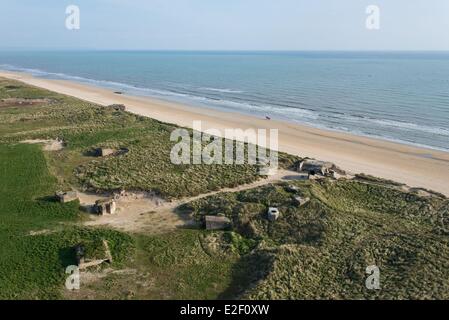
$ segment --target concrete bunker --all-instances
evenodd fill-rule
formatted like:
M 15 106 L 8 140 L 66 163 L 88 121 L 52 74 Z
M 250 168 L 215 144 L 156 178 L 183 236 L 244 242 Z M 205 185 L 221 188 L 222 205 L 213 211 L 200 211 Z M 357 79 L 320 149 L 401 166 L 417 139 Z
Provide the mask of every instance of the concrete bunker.
M 109 105 L 108 108 L 114 109 L 116 111 L 126 111 L 126 106 L 123 104 L 111 104 L 113 105 Z
M 277 220 L 280 216 L 280 212 L 279 212 L 278 208 L 273 207 L 269 207 L 267 214 L 267 217 L 269 221 L 273 222 Z
M 321 161 L 312 159 L 307 159 L 302 161 L 298 164 L 297 171 L 307 173 L 309 176 L 309 178 L 315 176 L 332 177 L 336 177 L 338 172 L 340 174 L 345 174 L 345 172 L 337 167 L 336 165 L 330 162 Z
M 85 269 L 89 267 L 97 266 L 104 263 L 112 263 L 113 260 L 107 240 L 102 240 L 102 246 L 103 258 L 98 259 L 97 257 L 93 256 L 89 256 L 90 254 L 88 249 L 86 245 L 82 243 L 77 244 L 74 248 L 76 263 L 80 270 Z
M 231 222 L 230 219 L 224 216 L 218 215 L 220 216 L 205 216 L 205 226 L 206 230 L 221 230 L 229 228 L 231 226 Z
M 111 198 L 107 199 L 97 200 L 94 205 L 93 208 L 94 213 L 95 213 L 101 216 L 107 214 L 111 215 L 116 213 L 117 206 L 116 203 L 115 199 Z
M 69 191 L 65 192 L 61 191 L 57 191 L 55 195 L 56 199 L 61 203 L 66 203 L 71 202 L 77 200 L 79 200 L 78 195 L 76 191 Z
M 106 157 L 115 154 L 116 150 L 111 148 L 106 148 L 100 147 L 95 150 L 95 156 L 100 157 Z
M 294 198 L 296 203 L 298 206 L 302 206 L 309 202 L 310 200 L 310 198 L 308 197 L 297 196 Z

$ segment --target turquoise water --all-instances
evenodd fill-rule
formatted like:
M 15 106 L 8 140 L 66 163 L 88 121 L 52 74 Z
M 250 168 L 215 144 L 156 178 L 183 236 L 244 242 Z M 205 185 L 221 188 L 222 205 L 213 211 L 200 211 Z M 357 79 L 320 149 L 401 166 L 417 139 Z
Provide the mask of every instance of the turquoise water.
M 0 52 L 0 69 L 30 72 L 40 77 L 72 80 L 90 83 L 133 94 L 144 95 L 201 106 L 286 120 L 314 126 L 444 150 L 449 150 L 449 53 L 407 53 L 299 52 L 164 52 L 126 51 L 122 52 Z

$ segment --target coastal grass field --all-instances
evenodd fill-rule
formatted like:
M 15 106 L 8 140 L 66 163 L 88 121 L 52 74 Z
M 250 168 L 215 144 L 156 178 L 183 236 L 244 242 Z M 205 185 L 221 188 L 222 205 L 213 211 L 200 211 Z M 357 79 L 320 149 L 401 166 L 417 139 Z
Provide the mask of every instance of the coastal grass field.
M 167 200 L 189 197 L 262 179 L 254 166 L 174 166 L 169 160 L 170 132 L 177 127 L 126 112 L 100 106 L 8 80 L 0 80 L 0 173 L 0 298 L 5 299 L 102 299 L 210 299 L 233 298 L 270 299 L 449 299 L 449 200 L 442 195 L 359 174 L 353 179 L 297 181 L 273 183 L 244 191 L 221 193 L 188 202 L 177 209 L 199 221 L 205 215 L 224 214 L 232 220 L 230 230 L 210 232 L 191 225 L 164 233 L 125 232 L 106 227 L 88 227 L 83 224 L 90 218 L 80 211 L 78 202 L 62 204 L 53 199 L 54 191 L 74 188 L 103 193 L 120 189 L 150 191 Z M 91 280 L 78 293 L 65 290 L 65 268 L 74 263 L 73 246 L 81 242 L 93 246 L 102 240 L 108 240 L 114 263 L 87 272 L 86 277 Z M 366 266 L 377 265 L 381 273 L 381 290 L 370 291 L 365 286 Z M 42 145 L 20 143 L 30 139 L 62 139 L 65 148 L 55 151 L 43 151 Z M 96 147 L 126 148 L 128 152 L 117 156 L 98 158 L 91 155 Z M 278 207 L 282 215 L 276 222 L 269 222 L 265 215 L 270 206 Z M 281 153 L 280 161 L 284 169 L 292 166 L 299 158 Z M 294 198 L 299 195 L 311 198 L 305 206 L 298 206 Z M 34 104 L 24 104 L 24 99 L 36 99 Z
M 244 238 L 257 243 L 251 253 L 244 255 L 239 264 L 244 268 L 236 270 L 237 275 L 243 270 L 245 275 L 252 274 L 247 270 L 254 269 L 252 287 L 243 281 L 237 281 L 242 285 L 240 297 L 254 299 L 449 299 L 449 227 L 449 201 L 443 197 L 425 197 L 403 191 L 387 182 L 375 184 L 362 179 L 352 181 L 294 182 L 275 184 L 236 193 L 226 193 L 198 200 L 186 205 L 186 210 L 190 210 L 197 216 L 222 213 L 232 219 L 234 231 Z M 380 267 L 381 290 L 369 290 L 365 287 L 366 267 L 373 265 Z M 265 215 L 270 206 L 278 207 L 282 216 L 275 222 L 269 222 Z M 310 202 L 302 206 L 295 204 L 294 196 L 310 197 Z M 292 186 L 298 187 L 298 191 L 291 192 Z
M 125 254 L 125 248 L 131 244 L 131 238 L 127 235 L 111 230 L 83 228 L 72 224 L 80 218 L 77 202 L 61 204 L 48 197 L 53 193 L 57 183 L 56 179 L 49 173 L 45 158 L 39 146 L 22 144 L 14 145 L 8 145 L 0 144 L 0 288 L 0 299 L 46 299 L 57 298 L 65 279 L 64 272 L 66 267 L 75 263 L 71 248 L 78 243 L 104 239 L 109 241 L 114 258 L 119 265 Z
M 0 80 L 0 147 L 1 167 L 0 176 L 1 196 L 0 207 L 1 245 L 0 274 L 1 298 L 13 299 L 18 298 L 43 299 L 64 297 L 65 267 L 74 263 L 73 245 L 106 239 L 110 245 L 114 259 L 113 267 L 121 266 L 122 260 L 137 268 L 142 264 L 150 267 L 155 256 L 160 255 L 162 260 L 150 268 L 152 279 L 172 279 L 169 291 L 165 281 L 159 283 L 159 289 L 154 289 L 151 294 L 144 294 L 147 298 L 180 297 L 216 298 L 229 281 L 231 267 L 236 258 L 218 262 L 203 253 L 196 242 L 201 233 L 197 230 L 176 233 L 170 236 L 132 235 L 105 228 L 87 228 L 79 225 L 87 217 L 79 211 L 79 203 L 60 204 L 53 199 L 54 191 L 75 188 L 92 191 L 105 192 L 120 189 L 153 191 L 166 199 L 200 194 L 226 187 L 231 187 L 260 179 L 255 166 L 244 165 L 226 166 L 174 166 L 169 160 L 169 152 L 174 142 L 170 142 L 170 132 L 177 127 L 129 113 L 95 105 L 9 80 Z M 64 141 L 64 150 L 47 152 L 42 150 L 42 145 L 20 143 L 32 139 L 60 139 Z M 128 153 L 116 157 L 96 158 L 91 155 L 96 147 L 127 147 Z M 187 268 L 183 271 L 165 253 L 170 251 L 175 260 L 183 260 Z M 281 154 L 281 161 L 287 166 L 293 163 L 295 157 Z M 175 256 L 187 252 L 199 256 L 201 261 L 187 257 Z M 216 288 L 206 289 L 211 278 L 218 279 Z M 97 292 L 95 296 L 106 294 L 113 295 L 107 287 Z M 184 291 L 177 287 L 181 277 L 185 277 Z M 122 297 L 121 290 L 116 298 Z M 39 102 L 27 104 L 35 100 Z
M 66 143 L 63 152 L 52 154 L 50 160 L 52 168 L 68 186 L 75 185 L 83 189 L 94 191 L 110 191 L 122 188 L 134 190 L 151 190 L 160 195 L 169 198 L 197 195 L 226 187 L 234 187 L 240 184 L 254 182 L 260 178 L 256 166 L 246 165 L 175 165 L 170 162 L 170 152 L 175 143 L 170 141 L 170 133 L 178 127 L 144 117 L 92 104 L 44 90 L 18 84 L 4 79 L 0 84 L 0 95 L 2 99 L 9 98 L 48 99 L 49 103 L 25 108 L 19 106 L 3 108 L 0 117 L 0 142 L 15 143 L 27 139 L 61 139 Z M 128 152 L 117 157 L 95 158 L 90 154 L 98 147 L 126 148 Z M 298 158 L 281 152 L 279 162 L 284 168 L 292 165 Z

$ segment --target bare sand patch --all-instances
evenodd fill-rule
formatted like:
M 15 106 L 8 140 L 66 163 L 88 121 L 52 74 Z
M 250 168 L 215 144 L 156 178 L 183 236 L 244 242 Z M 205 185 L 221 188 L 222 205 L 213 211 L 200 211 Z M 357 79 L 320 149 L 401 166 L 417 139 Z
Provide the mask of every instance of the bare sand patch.
M 279 170 L 277 174 L 255 182 L 233 188 L 226 188 L 193 197 L 188 197 L 174 201 L 167 201 L 149 192 L 132 192 L 126 191 L 123 195 L 116 198 L 117 210 L 115 214 L 99 216 L 93 215 L 90 221 L 85 222 L 85 225 L 91 226 L 106 225 L 110 227 L 125 231 L 136 232 L 143 232 L 153 234 L 157 234 L 169 232 L 179 228 L 187 228 L 196 226 L 196 223 L 189 214 L 185 214 L 181 213 L 176 210 L 182 204 L 223 192 L 236 192 L 254 188 L 278 181 L 303 180 L 307 179 L 307 175 L 298 172 L 285 170 Z M 111 195 L 102 195 L 77 192 L 82 206 L 92 206 L 96 200 L 106 199 L 111 197 Z
M 28 139 L 30 140 L 25 140 L 21 141 L 21 143 L 32 144 L 43 144 L 43 150 L 46 151 L 58 151 L 63 149 L 64 147 L 64 142 L 60 140 L 55 140 L 35 139 Z
M 51 100 L 49 99 L 36 99 L 16 98 L 6 98 L 0 100 L 0 108 L 13 107 L 30 106 L 34 106 L 47 104 L 51 102 Z
M 107 269 L 83 271 L 80 272 L 80 290 L 71 290 L 63 289 L 62 294 L 65 299 L 82 300 L 105 299 L 111 299 L 111 293 L 115 298 L 122 299 L 131 299 L 136 296 L 145 296 L 149 294 L 154 287 L 155 282 L 153 276 L 140 270 L 130 268 L 115 270 L 111 268 L 105 268 Z M 105 290 L 99 290 L 99 288 L 104 288 L 106 279 L 114 280 L 114 289 Z M 104 294 L 99 294 L 99 292 L 104 292 Z
M 124 231 L 150 231 L 155 233 L 162 232 L 182 226 L 184 223 L 175 213 L 171 211 L 175 203 L 167 202 L 151 193 L 143 192 L 131 192 L 127 191 L 122 195 L 115 198 L 117 209 L 115 214 L 107 214 L 100 216 L 92 214 L 91 219 L 84 224 L 90 226 L 106 225 Z M 91 206 L 98 200 L 107 199 L 112 197 L 112 195 L 97 195 L 78 192 L 80 199 L 81 205 L 86 207 Z
M 51 233 L 55 231 L 53 230 L 45 229 L 41 229 L 43 230 L 31 231 L 27 234 L 30 236 L 34 236 L 50 234 Z

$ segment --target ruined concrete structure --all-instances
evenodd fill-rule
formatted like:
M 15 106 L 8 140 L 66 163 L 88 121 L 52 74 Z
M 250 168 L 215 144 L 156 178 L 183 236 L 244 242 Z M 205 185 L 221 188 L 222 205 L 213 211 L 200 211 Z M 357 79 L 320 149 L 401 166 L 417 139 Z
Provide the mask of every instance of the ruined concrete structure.
M 90 267 L 99 265 L 106 262 L 108 263 L 112 263 L 112 257 L 108 244 L 106 240 L 103 240 L 104 251 L 105 257 L 101 259 L 95 259 L 88 257 L 86 257 L 86 252 L 85 248 L 83 244 L 79 244 L 75 246 L 74 251 L 75 249 L 75 254 L 77 265 L 81 270 Z
M 322 176 L 328 175 L 333 168 L 335 168 L 335 166 L 333 163 L 315 160 L 309 159 L 300 162 L 298 167 L 298 171 L 302 172 L 306 172 L 310 175 L 324 175 Z
M 111 214 L 115 214 L 117 208 L 116 207 L 116 203 L 115 199 L 111 198 L 109 199 L 101 200 L 97 200 L 95 203 L 94 208 L 94 212 L 98 214 L 99 215 Z
M 73 201 L 78 200 L 78 196 L 76 191 L 69 191 L 65 192 L 61 191 L 57 191 L 59 192 L 56 192 L 55 196 L 60 203 L 67 203 Z
M 330 162 L 327 162 L 310 159 L 302 160 L 298 165 L 297 170 L 300 172 L 304 172 L 308 174 L 309 179 L 324 177 L 338 178 L 345 174 L 345 172 L 339 168 L 334 164 Z
M 115 149 L 109 148 L 99 148 L 97 149 L 96 150 L 96 156 L 101 157 L 105 157 L 113 154 L 117 151 Z
M 298 206 L 302 206 L 309 202 L 310 200 L 310 198 L 309 197 L 305 197 L 297 196 L 296 195 L 295 200 Z
M 111 104 L 113 105 L 109 105 L 108 108 L 111 108 L 117 111 L 124 111 L 126 110 L 126 106 L 122 104 Z
M 230 219 L 224 216 L 205 216 L 205 226 L 207 230 L 220 230 L 225 229 L 230 227 L 231 223 Z
M 273 207 L 271 207 L 268 209 L 267 216 L 268 220 L 272 222 L 276 221 L 280 216 L 280 213 L 278 209 Z

